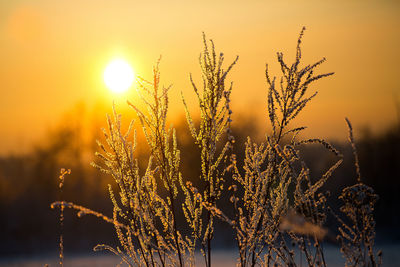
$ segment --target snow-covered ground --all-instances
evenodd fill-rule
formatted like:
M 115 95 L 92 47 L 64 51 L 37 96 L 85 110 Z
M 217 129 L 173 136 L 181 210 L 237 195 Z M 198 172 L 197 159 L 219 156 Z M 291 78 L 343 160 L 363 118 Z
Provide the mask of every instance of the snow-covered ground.
M 111 255 L 97 254 L 90 254 L 92 255 L 66 256 L 64 260 L 64 266 L 69 267 L 104 267 L 115 266 L 120 263 L 119 258 Z M 4 258 L 0 259 L 0 267 L 42 267 L 47 263 L 50 267 L 55 266 L 59 266 L 59 261 L 56 255 L 52 256 L 44 256 L 33 258 Z M 400 266 L 400 244 L 392 245 L 376 246 L 383 251 L 383 266 L 390 267 Z M 231 250 L 222 251 L 224 250 L 213 251 L 213 257 L 212 261 L 214 266 L 228 267 L 236 265 L 236 252 Z M 340 266 L 344 266 L 344 261 L 337 247 L 327 246 L 325 249 L 325 253 L 327 265 L 333 267 Z M 198 266 L 204 266 L 204 265 L 201 255 L 197 255 Z

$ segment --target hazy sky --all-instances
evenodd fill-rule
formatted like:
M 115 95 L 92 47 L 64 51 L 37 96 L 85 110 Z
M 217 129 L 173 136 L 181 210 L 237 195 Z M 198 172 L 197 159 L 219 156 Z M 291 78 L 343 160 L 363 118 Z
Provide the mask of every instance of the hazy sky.
M 328 60 L 320 69 L 320 73 L 334 71 L 335 75 L 315 83 L 313 88 L 320 93 L 299 119 L 298 124 L 309 125 L 309 134 L 327 138 L 341 138 L 346 136 L 344 117 L 349 116 L 357 130 L 367 125 L 376 132 L 396 121 L 395 97 L 400 101 L 400 5 L 398 1 L 377 0 L 343 1 L 266 1 L 238 1 L 234 0 L 194 1 L 112 1 L 94 0 L 64 1 L 58 0 L 4 1 L 0 2 L 0 153 L 24 151 L 33 141 L 37 140 L 69 110 L 79 102 L 92 109 L 101 102 L 110 105 L 113 99 L 121 106 L 125 106 L 123 99 L 127 96 L 117 96 L 110 93 L 103 83 L 102 74 L 108 62 L 117 56 L 127 59 L 139 75 L 150 79 L 152 67 L 161 54 L 162 83 L 173 84 L 171 93 L 172 103 L 171 116 L 181 113 L 183 109 L 180 99 L 181 90 L 188 99 L 194 99 L 188 77 L 189 71 L 199 77 L 198 56 L 202 48 L 202 31 L 214 40 L 218 51 L 224 52 L 227 64 L 238 54 L 240 58 L 230 77 L 234 82 L 233 106 L 236 116 L 242 113 L 257 118 L 266 117 L 266 104 L 265 63 L 271 63 L 273 74 L 279 75 L 276 60 L 276 51 L 283 51 L 289 60 L 293 59 L 297 38 L 302 25 L 307 27 L 303 42 L 303 62 L 311 63 L 325 56 Z M 129 99 L 134 103 L 136 92 L 129 92 Z

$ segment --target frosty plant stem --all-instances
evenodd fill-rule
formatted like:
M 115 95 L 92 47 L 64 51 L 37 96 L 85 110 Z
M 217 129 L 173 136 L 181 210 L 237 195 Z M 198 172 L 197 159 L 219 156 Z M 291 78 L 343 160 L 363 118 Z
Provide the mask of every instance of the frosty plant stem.
M 64 254 L 64 242 L 63 238 L 64 218 L 64 210 L 65 206 L 64 205 L 60 205 L 60 214 L 59 218 L 60 226 L 59 247 L 59 263 L 61 267 L 63 266 Z M 64 198 L 63 197 L 63 192 L 64 180 L 66 175 L 71 173 L 71 170 L 61 169 L 60 172 L 59 179 L 60 199 Z M 51 206 L 51 208 L 55 208 L 54 203 Z
M 130 102 L 127 103 L 134 108 L 139 118 L 147 141 L 151 151 L 151 155 L 156 160 L 156 164 L 158 168 L 159 177 L 168 193 L 167 202 L 169 215 L 172 219 L 170 233 L 173 237 L 177 252 L 180 266 L 184 266 L 182 251 L 182 242 L 180 234 L 177 227 L 176 210 L 176 199 L 178 192 L 177 186 L 181 177 L 179 172 L 180 152 L 177 148 L 175 129 L 166 129 L 166 125 L 168 106 L 168 91 L 171 87 L 159 89 L 160 78 L 159 67 L 159 60 L 153 71 L 154 77 L 153 84 L 143 79 L 140 79 L 139 88 L 152 99 L 146 101 L 146 97 L 141 93 L 143 101 L 147 106 L 149 113 L 147 115 Z M 170 143 L 171 135 L 172 130 L 172 148 Z M 146 85 L 151 85 L 152 89 L 148 89 Z
M 232 83 L 229 88 L 225 88 L 225 82 L 228 74 L 237 61 L 238 57 L 230 64 L 226 70 L 223 69 L 224 56 L 222 52 L 217 56 L 213 42 L 210 39 L 210 49 L 205 36 L 203 33 L 204 50 L 199 59 L 201 68 L 203 84 L 202 92 L 200 93 L 191 75 L 190 78 L 194 92 L 197 96 L 200 109 L 200 126 L 198 130 L 196 129 L 184 99 L 183 100 L 185 106 L 189 127 L 193 137 L 201 152 L 201 178 L 205 183 L 205 190 L 202 198 L 205 204 L 209 207 L 214 207 L 217 201 L 220 197 L 224 187 L 223 169 L 221 170 L 221 162 L 226 159 L 226 154 L 230 143 L 228 142 L 224 145 L 222 151 L 217 152 L 217 146 L 221 141 L 221 137 L 227 130 L 230 123 L 230 116 L 228 107 L 229 95 L 232 89 Z M 214 226 L 214 214 L 208 209 L 206 209 L 206 223 L 202 238 L 202 245 L 205 258 L 205 263 L 207 267 L 211 267 L 211 242 L 213 238 Z

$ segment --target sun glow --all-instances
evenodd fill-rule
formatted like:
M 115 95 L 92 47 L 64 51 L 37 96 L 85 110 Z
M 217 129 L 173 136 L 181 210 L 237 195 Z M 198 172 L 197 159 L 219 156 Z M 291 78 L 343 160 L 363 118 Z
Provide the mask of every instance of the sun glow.
M 121 93 L 127 91 L 131 86 L 134 80 L 135 75 L 133 70 L 129 63 L 122 59 L 115 59 L 108 64 L 104 72 L 104 81 L 107 87 L 112 91 L 116 93 Z

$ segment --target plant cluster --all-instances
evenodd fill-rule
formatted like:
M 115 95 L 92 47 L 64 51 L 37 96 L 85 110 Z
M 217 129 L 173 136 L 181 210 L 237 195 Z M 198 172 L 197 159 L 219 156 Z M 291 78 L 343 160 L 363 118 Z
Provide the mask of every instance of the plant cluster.
M 351 143 L 353 147 L 358 178 L 356 185 L 345 188 L 339 198 L 344 202 L 339 214 L 332 211 L 327 200 L 329 195 L 321 189 L 343 160 L 341 153 L 323 139 L 300 139 L 299 135 L 306 127 L 291 128 L 291 123 L 318 92 L 309 93 L 309 85 L 334 73 L 315 74 L 316 70 L 326 59 L 301 67 L 301 43 L 304 31 L 303 27 L 298 40 L 294 64 L 288 65 L 284 60 L 282 52 L 277 55 L 282 74 L 281 78 L 271 77 L 267 65 L 266 69 L 267 93 L 267 111 L 272 130 L 261 143 L 253 142 L 249 136 L 245 146 L 245 159 L 239 163 L 233 151 L 235 139 L 231 130 L 231 120 L 230 96 L 233 84 L 226 86 L 227 76 L 239 58 L 224 68 L 224 54 L 217 54 L 213 41 L 208 42 L 203 34 L 204 49 L 200 56 L 202 83 L 201 90 L 190 76 L 193 89 L 197 97 L 200 114 L 198 123 L 193 120 L 182 94 L 189 130 L 199 150 L 201 171 L 197 187 L 180 173 L 180 153 L 175 130 L 167 125 L 169 87 L 160 86 L 159 61 L 154 68 L 153 81 L 139 79 L 139 93 L 147 110 L 141 109 L 130 102 L 138 117 L 150 151 L 146 170 L 140 170 L 135 154 L 136 144 L 136 132 L 133 121 L 126 132 L 122 132 L 121 117 L 114 109 L 113 117 L 107 117 L 108 130 L 104 130 L 106 144 L 98 143 L 101 152 L 96 153 L 103 163 L 95 166 L 113 177 L 115 185 L 109 185 L 109 190 L 114 209 L 112 218 L 63 200 L 52 205 L 77 209 L 80 215 L 91 214 L 100 217 L 114 225 L 119 241 L 119 246 L 97 245 L 95 249 L 107 249 L 120 256 L 123 262 L 131 266 L 196 266 L 195 253 L 199 248 L 203 255 L 205 267 L 212 267 L 212 244 L 216 220 L 221 220 L 231 227 L 235 236 L 238 252 L 238 266 L 302 266 L 302 257 L 308 266 L 326 266 L 322 241 L 326 238 L 330 230 L 325 227 L 327 216 L 333 214 L 339 225 L 337 238 L 348 266 L 377 266 L 381 264 L 380 255 L 376 255 L 374 249 L 375 226 L 372 214 L 377 197 L 371 188 L 362 183 L 351 125 L 348 120 Z M 313 143 L 320 144 L 336 156 L 337 160 L 316 182 L 310 175 L 310 170 L 300 156 L 300 147 Z M 231 207 L 220 207 L 219 200 L 223 194 L 229 194 Z M 178 221 L 177 216 L 183 213 L 185 222 Z

